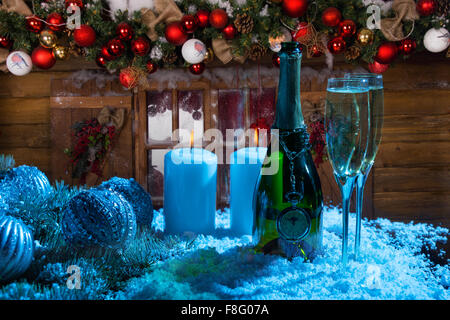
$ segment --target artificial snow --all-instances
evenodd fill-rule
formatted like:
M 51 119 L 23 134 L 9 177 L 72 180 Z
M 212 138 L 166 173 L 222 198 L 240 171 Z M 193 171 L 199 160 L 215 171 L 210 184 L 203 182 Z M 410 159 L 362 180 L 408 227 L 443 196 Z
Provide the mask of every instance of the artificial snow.
M 206 236 L 200 235 L 195 238 L 187 253 L 158 263 L 153 271 L 142 277 L 130 280 L 123 291 L 109 298 L 115 299 L 334 299 L 449 299 L 450 271 L 448 263 L 442 266 L 433 264 L 425 252 L 430 251 L 437 251 L 436 242 L 446 243 L 450 230 L 421 223 L 403 223 L 381 218 L 373 221 L 362 220 L 361 258 L 356 262 L 352 254 L 346 269 L 340 264 L 341 248 L 342 218 L 340 210 L 336 208 L 326 208 L 324 212 L 323 251 L 313 262 L 303 262 L 303 258 L 294 258 L 291 262 L 279 256 L 256 254 L 251 250 L 251 237 L 231 238 L 227 237 L 227 228 L 229 228 L 229 210 L 219 211 L 216 217 L 217 234 Z M 164 230 L 163 210 L 155 211 L 153 227 L 158 230 Z M 351 215 L 349 244 L 352 248 L 354 238 L 355 218 Z

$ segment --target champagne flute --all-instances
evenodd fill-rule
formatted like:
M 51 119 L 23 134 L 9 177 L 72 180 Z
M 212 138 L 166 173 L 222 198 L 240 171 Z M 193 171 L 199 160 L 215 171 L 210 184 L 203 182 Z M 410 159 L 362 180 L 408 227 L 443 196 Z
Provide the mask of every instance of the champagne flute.
M 355 245 L 355 259 L 360 255 L 361 226 L 363 199 L 364 187 L 368 176 L 373 164 L 381 139 L 383 123 L 383 111 L 384 107 L 383 88 L 383 80 L 382 75 L 369 73 L 357 73 L 353 74 L 349 73 L 344 75 L 345 78 L 356 79 L 367 79 L 369 83 L 369 104 L 368 102 L 369 129 L 367 147 L 366 153 L 360 173 L 357 178 L 356 183 L 356 222 Z
M 334 172 L 335 179 L 339 186 L 342 198 L 343 224 L 342 261 L 343 265 L 346 265 L 348 258 L 348 220 L 350 199 L 356 179 L 361 169 L 367 147 L 368 123 L 368 98 L 369 88 L 367 79 L 330 78 L 328 81 L 325 111 L 325 121 L 326 139 L 328 155 Z

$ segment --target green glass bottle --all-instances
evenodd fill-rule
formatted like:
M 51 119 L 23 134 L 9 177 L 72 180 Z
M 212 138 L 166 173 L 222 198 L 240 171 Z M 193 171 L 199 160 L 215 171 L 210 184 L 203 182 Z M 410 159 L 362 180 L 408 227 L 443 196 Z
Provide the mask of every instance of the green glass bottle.
M 310 261 L 320 251 L 322 244 L 322 220 L 323 200 L 320 182 L 310 151 L 309 138 L 303 118 L 300 100 L 300 72 L 302 55 L 298 42 L 284 42 L 279 53 L 280 61 L 280 71 L 275 121 L 272 127 L 271 140 L 263 167 L 255 188 L 253 203 L 254 218 L 253 231 L 253 240 L 256 251 L 271 254 L 277 254 L 290 258 L 297 256 L 301 256 Z

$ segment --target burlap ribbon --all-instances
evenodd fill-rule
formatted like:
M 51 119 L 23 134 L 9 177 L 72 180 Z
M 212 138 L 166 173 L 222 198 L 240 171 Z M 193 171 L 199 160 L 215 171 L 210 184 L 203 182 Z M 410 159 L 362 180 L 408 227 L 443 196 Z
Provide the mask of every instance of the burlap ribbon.
M 101 125 L 114 125 L 116 129 L 117 130 L 121 129 L 125 121 L 125 111 L 127 111 L 123 108 L 119 108 L 117 109 L 109 107 L 104 107 L 100 112 L 97 117 L 97 119 Z
M 32 11 L 30 9 L 23 0 L 3 0 L 0 9 L 9 12 L 15 12 L 21 15 L 26 16 L 32 15 Z
M 0 70 L 6 73 L 7 71 L 8 73 L 8 69 L 6 65 L 6 60 L 9 54 L 9 50 L 2 48 L 0 48 Z
M 233 60 L 238 62 L 242 64 L 244 63 L 247 57 L 247 55 L 241 56 L 233 53 L 233 49 L 231 45 L 231 41 L 227 41 L 223 39 L 213 39 L 212 42 L 212 48 L 216 57 L 223 63 L 226 64 L 232 61 Z
M 158 35 L 154 28 L 160 23 L 169 23 L 182 20 L 183 14 L 174 1 L 175 0 L 154 0 L 154 7 L 153 11 L 147 8 L 141 8 L 141 20 L 148 28 L 147 35 L 152 41 L 156 41 L 158 39 Z
M 399 41 L 405 38 L 403 31 L 403 21 L 413 21 L 419 19 L 419 15 L 416 9 L 416 4 L 414 0 L 394 0 L 392 5 L 392 9 L 395 13 L 395 17 L 382 19 L 380 24 L 381 26 L 381 30 L 385 38 L 390 41 Z M 411 29 L 410 33 L 413 31 Z

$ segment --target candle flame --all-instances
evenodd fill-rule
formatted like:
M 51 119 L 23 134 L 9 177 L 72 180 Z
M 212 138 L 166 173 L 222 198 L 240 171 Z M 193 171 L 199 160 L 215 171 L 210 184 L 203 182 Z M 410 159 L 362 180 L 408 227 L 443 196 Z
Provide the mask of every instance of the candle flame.
M 258 129 L 254 129 L 254 142 L 256 147 L 258 147 L 258 138 L 259 140 L 258 133 Z
M 190 148 L 192 149 L 194 142 L 194 132 L 195 131 L 191 130 L 190 139 Z

